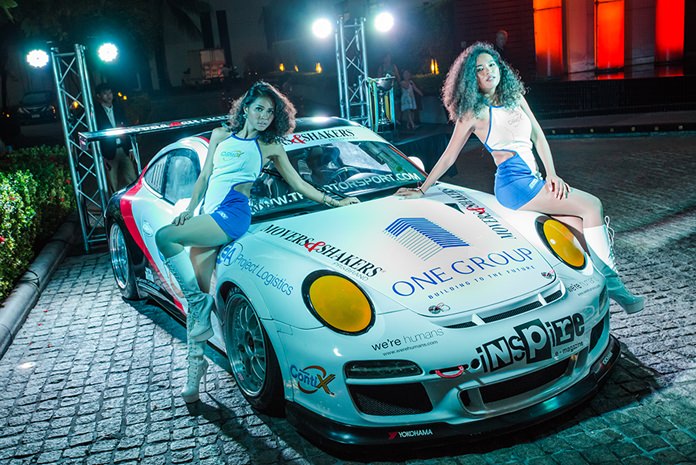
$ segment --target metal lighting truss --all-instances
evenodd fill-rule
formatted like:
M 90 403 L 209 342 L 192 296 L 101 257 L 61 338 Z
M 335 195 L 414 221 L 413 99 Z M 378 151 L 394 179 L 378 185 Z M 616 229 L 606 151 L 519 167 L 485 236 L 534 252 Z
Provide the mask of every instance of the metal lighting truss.
M 85 47 L 75 43 L 74 52 L 62 53 L 56 48 L 51 49 L 52 64 L 65 142 L 68 152 L 70 169 L 77 202 L 77 209 L 81 226 L 85 250 L 88 254 L 92 245 L 105 242 L 104 217 L 108 195 L 103 163 L 98 145 L 93 144 L 91 152 L 88 147 L 80 147 L 78 136 L 79 131 L 95 131 L 96 127 L 90 84 L 85 61 Z
M 338 26 L 335 34 L 339 101 L 342 117 L 367 126 L 370 112 L 369 99 L 367 95 L 367 58 L 365 46 L 365 17 L 359 17 L 347 21 L 342 15 L 338 21 Z

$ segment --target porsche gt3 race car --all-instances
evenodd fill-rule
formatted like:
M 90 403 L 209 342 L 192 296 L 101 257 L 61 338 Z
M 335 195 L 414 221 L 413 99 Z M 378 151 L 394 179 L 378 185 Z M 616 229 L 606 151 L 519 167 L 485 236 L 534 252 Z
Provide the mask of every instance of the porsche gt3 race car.
M 379 445 L 439 440 L 504 432 L 546 419 L 581 403 L 595 393 L 621 353 L 618 343 L 609 333 L 609 304 L 604 280 L 567 228 L 545 215 L 504 209 L 491 195 L 442 182 L 432 187 L 424 198 L 403 200 L 391 195 L 401 186 L 414 186 L 425 179 L 423 171 L 390 143 L 362 126 L 337 118 L 299 120 L 296 132 L 283 143 L 300 176 L 332 196 L 358 196 L 360 204 L 334 209 L 309 201 L 288 186 L 269 163 L 253 186 L 250 202 L 254 218 L 250 230 L 240 239 L 220 248 L 212 288 L 216 301 L 214 344 L 227 353 L 238 387 L 252 406 L 267 413 L 282 413 L 306 436 L 339 444 Z M 207 152 L 206 136 L 185 137 L 157 152 L 135 184 L 111 198 L 107 214 L 109 246 L 117 285 L 125 298 L 153 297 L 184 318 L 187 305 L 155 246 L 155 232 L 185 208 Z

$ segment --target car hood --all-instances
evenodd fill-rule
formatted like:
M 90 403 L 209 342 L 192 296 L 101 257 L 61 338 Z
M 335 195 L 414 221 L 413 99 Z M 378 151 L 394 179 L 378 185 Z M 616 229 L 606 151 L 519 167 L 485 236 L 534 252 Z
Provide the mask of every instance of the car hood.
M 431 316 L 445 310 L 450 315 L 500 303 L 533 292 L 551 284 L 555 277 L 552 268 L 540 253 L 490 206 L 470 196 L 463 190 L 449 186 L 432 188 L 425 198 L 404 200 L 391 196 L 341 208 L 254 225 L 250 231 L 257 237 L 294 255 L 293 259 L 314 260 L 326 268 L 349 277 L 363 287 L 368 287 L 421 314 Z

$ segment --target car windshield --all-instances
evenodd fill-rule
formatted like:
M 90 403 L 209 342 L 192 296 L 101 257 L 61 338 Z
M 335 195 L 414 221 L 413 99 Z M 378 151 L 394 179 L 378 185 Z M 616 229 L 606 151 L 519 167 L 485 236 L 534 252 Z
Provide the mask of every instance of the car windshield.
M 286 145 L 286 150 L 292 164 L 303 179 L 320 190 L 330 193 L 336 198 L 382 192 L 386 195 L 390 195 L 399 187 L 424 181 L 424 175 L 413 165 L 393 146 L 364 128 L 350 129 L 354 132 L 367 131 L 371 137 L 360 140 L 326 140 L 312 145 L 308 143 L 292 144 Z M 269 163 L 252 187 L 250 203 L 253 216 L 258 217 L 292 212 L 316 204 L 293 190 L 278 173 L 273 164 Z
M 21 101 L 22 105 L 30 106 L 35 105 L 45 105 L 50 103 L 51 96 L 51 92 L 35 92 L 33 93 L 29 93 L 24 95 Z

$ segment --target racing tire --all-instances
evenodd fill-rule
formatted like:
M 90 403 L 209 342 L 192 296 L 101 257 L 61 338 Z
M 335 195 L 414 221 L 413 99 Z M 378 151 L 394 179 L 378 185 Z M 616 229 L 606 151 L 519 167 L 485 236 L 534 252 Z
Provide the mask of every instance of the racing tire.
M 131 257 L 122 228 L 117 222 L 113 222 L 109 229 L 108 241 L 110 258 L 115 280 L 123 298 L 127 300 L 141 300 L 135 278 L 135 274 Z
M 249 299 L 238 289 L 233 289 L 226 299 L 226 322 L 224 330 L 224 336 L 227 356 L 231 366 L 232 373 L 239 389 L 251 406 L 262 413 L 275 416 L 282 415 L 284 408 L 284 393 L 282 376 L 276 354 L 260 319 Z

